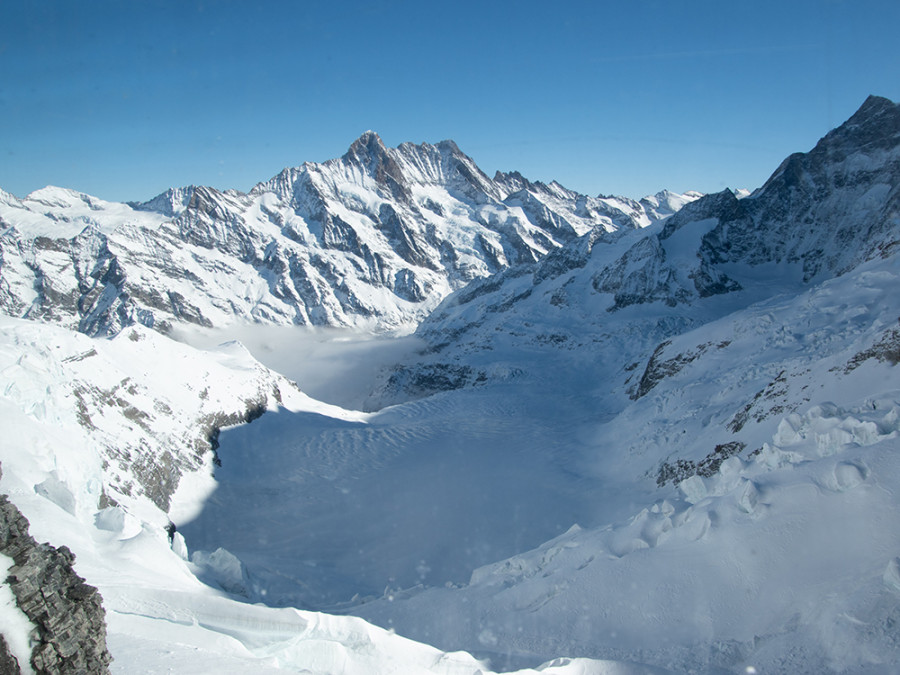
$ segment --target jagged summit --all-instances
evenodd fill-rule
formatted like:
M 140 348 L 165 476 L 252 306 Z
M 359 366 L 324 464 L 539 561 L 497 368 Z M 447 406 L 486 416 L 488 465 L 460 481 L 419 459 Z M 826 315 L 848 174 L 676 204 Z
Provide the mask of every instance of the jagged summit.
M 365 131 L 351 144 L 350 149 L 352 150 L 354 146 L 361 145 L 377 144 L 383 148 L 385 147 L 378 133 L 370 129 Z
M 358 160 L 367 157 L 375 157 L 396 154 L 398 150 L 406 154 L 412 153 L 427 154 L 434 148 L 443 154 L 465 156 L 453 140 L 446 139 L 433 144 L 425 142 L 419 144 L 406 142 L 393 149 L 387 147 L 377 132 L 368 129 L 354 141 L 341 159 L 349 161 Z
M 197 186 L 191 185 L 186 187 L 176 188 L 170 188 L 157 196 L 145 202 L 139 203 L 131 203 L 130 205 L 137 210 L 157 212 L 169 217 L 174 217 L 178 215 L 188 206 Z
M 179 323 L 215 326 L 238 322 L 316 325 L 376 325 L 385 331 L 410 327 L 454 289 L 513 265 L 531 262 L 596 227 L 609 231 L 646 226 L 663 215 L 625 199 L 596 200 L 552 184 L 522 182 L 519 189 L 491 179 L 451 140 L 387 148 L 376 132 L 364 132 L 341 158 L 288 168 L 246 193 L 201 186 L 174 187 L 141 204 L 114 204 L 58 188 L 47 188 L 22 200 L 0 199 L 0 215 L 9 226 L 0 242 L 4 285 L 0 286 L 0 307 L 8 314 L 59 322 L 93 334 L 109 334 L 137 322 L 166 332 Z
M 512 192 L 529 189 L 533 184 L 518 171 L 502 172 L 497 170 L 493 178 L 494 182 L 504 186 L 508 192 Z
M 454 140 L 446 139 L 436 143 L 435 145 L 439 150 L 453 154 L 465 155 Z M 428 146 L 427 142 L 420 145 L 423 146 Z
M 343 157 L 344 160 L 358 160 L 364 157 L 369 157 L 385 155 L 388 150 L 377 133 L 371 130 L 367 130 L 351 144 L 347 152 Z
M 392 196 L 398 200 L 405 201 L 410 198 L 403 171 L 377 134 L 372 131 L 367 131 L 350 146 L 348 152 L 341 158 L 344 162 L 361 166 L 376 182 Z
M 900 105 L 882 97 L 869 96 L 855 114 L 842 125 L 825 136 L 811 153 L 833 153 L 843 146 L 855 152 L 867 153 L 879 150 L 892 150 L 900 138 Z
M 896 137 L 900 131 L 900 105 L 887 98 L 874 95 L 869 95 L 856 113 L 841 127 L 846 129 L 862 126 L 881 126 L 881 137 Z
M 843 124 L 828 133 L 807 153 L 795 153 L 786 158 L 764 185 L 764 189 L 777 182 L 786 182 L 790 187 L 802 189 L 809 184 L 804 179 L 810 171 L 815 172 L 827 163 L 843 162 L 849 154 L 866 155 L 870 161 L 881 162 L 883 158 L 869 156 L 876 152 L 892 152 L 900 139 L 900 105 L 882 97 L 869 96 L 859 109 Z M 865 172 L 868 168 L 865 161 L 858 166 L 858 171 Z

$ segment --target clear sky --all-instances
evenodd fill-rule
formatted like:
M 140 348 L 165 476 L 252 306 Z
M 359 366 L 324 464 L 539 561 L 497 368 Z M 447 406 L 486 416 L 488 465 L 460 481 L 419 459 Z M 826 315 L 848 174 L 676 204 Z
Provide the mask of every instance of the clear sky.
M 556 180 L 577 191 L 639 197 L 662 189 L 716 191 L 729 187 L 757 188 L 790 152 L 809 150 L 823 134 L 849 117 L 871 92 L 900 102 L 900 1 L 787 0 L 754 2 L 654 0 L 559 2 L 296 1 L 6 0 L 0 13 L 0 187 L 20 197 L 47 184 L 73 188 L 109 200 L 146 200 L 169 187 L 196 184 L 247 190 L 287 166 L 339 157 L 364 130 L 375 129 L 387 145 L 452 139 L 486 171 L 517 170 L 533 180 Z

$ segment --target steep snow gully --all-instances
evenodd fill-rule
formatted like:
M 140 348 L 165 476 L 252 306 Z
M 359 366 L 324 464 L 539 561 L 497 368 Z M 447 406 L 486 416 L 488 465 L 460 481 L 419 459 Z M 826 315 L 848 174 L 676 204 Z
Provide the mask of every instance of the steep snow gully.
M 900 105 L 871 96 L 857 113 L 808 152 L 791 155 L 754 193 L 662 194 L 641 201 L 585 196 L 509 173 L 488 178 L 451 142 L 385 148 L 375 133 L 364 134 L 340 160 L 288 169 L 246 195 L 194 187 L 173 190 L 141 205 L 115 205 L 54 187 L 19 199 L 0 192 L 0 464 L 0 490 L 30 523 L 30 536 L 74 553 L 73 570 L 102 596 L 113 673 L 481 673 L 516 670 L 546 673 L 894 673 L 900 668 L 900 259 Z M 8 595 L 0 595 L 0 630 L 21 672 L 40 671 L 38 629 Z M 418 327 L 393 349 L 382 336 L 369 356 L 361 334 L 302 329 L 292 324 L 373 327 Z M 342 346 L 359 371 L 313 364 L 317 354 L 340 366 Z M 246 321 L 270 325 L 255 335 Z

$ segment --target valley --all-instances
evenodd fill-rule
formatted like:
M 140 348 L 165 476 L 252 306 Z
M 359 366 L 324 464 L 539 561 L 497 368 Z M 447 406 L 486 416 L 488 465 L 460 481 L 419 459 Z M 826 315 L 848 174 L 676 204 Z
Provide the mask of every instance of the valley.
M 900 464 L 900 328 L 900 105 L 874 96 L 808 152 L 791 154 L 758 190 L 654 195 L 641 200 L 584 195 L 511 172 L 488 178 L 452 141 L 388 148 L 368 131 L 340 159 L 286 169 L 247 193 L 190 186 L 139 204 L 114 204 L 63 188 L 46 188 L 23 198 L 0 194 L 0 490 L 28 521 L 30 537 L 73 553 L 70 568 L 102 597 L 111 672 L 266 672 L 575 673 L 893 672 L 900 662 L 895 626 L 900 617 Z M 0 628 L 19 656 L 39 632 L 8 598 L 0 608 Z

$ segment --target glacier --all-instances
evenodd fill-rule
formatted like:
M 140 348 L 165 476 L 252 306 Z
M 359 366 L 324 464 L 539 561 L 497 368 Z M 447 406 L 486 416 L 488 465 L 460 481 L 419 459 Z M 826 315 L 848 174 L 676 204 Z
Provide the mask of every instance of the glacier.
M 245 195 L 194 187 L 173 190 L 145 204 L 116 205 L 54 187 L 22 199 L 1 195 L 0 354 L 0 488 L 29 520 L 34 538 L 73 550 L 76 571 L 104 597 L 113 672 L 476 672 L 609 673 L 895 672 L 900 665 L 900 532 L 898 525 L 900 406 L 900 258 L 900 105 L 873 96 L 809 152 L 792 155 L 754 192 L 662 194 L 641 201 L 577 195 L 556 184 L 532 183 L 514 171 L 488 178 L 451 142 L 385 148 L 375 133 L 365 133 L 340 160 L 288 169 Z M 348 276 L 301 288 L 295 277 L 259 262 L 321 257 Z M 19 653 L 27 627 L 8 608 L 0 610 Z M 339 327 L 381 331 L 370 353 L 360 334 Z M 393 351 L 384 332 L 408 333 Z M 413 290 L 424 279 L 434 281 L 421 300 Z

